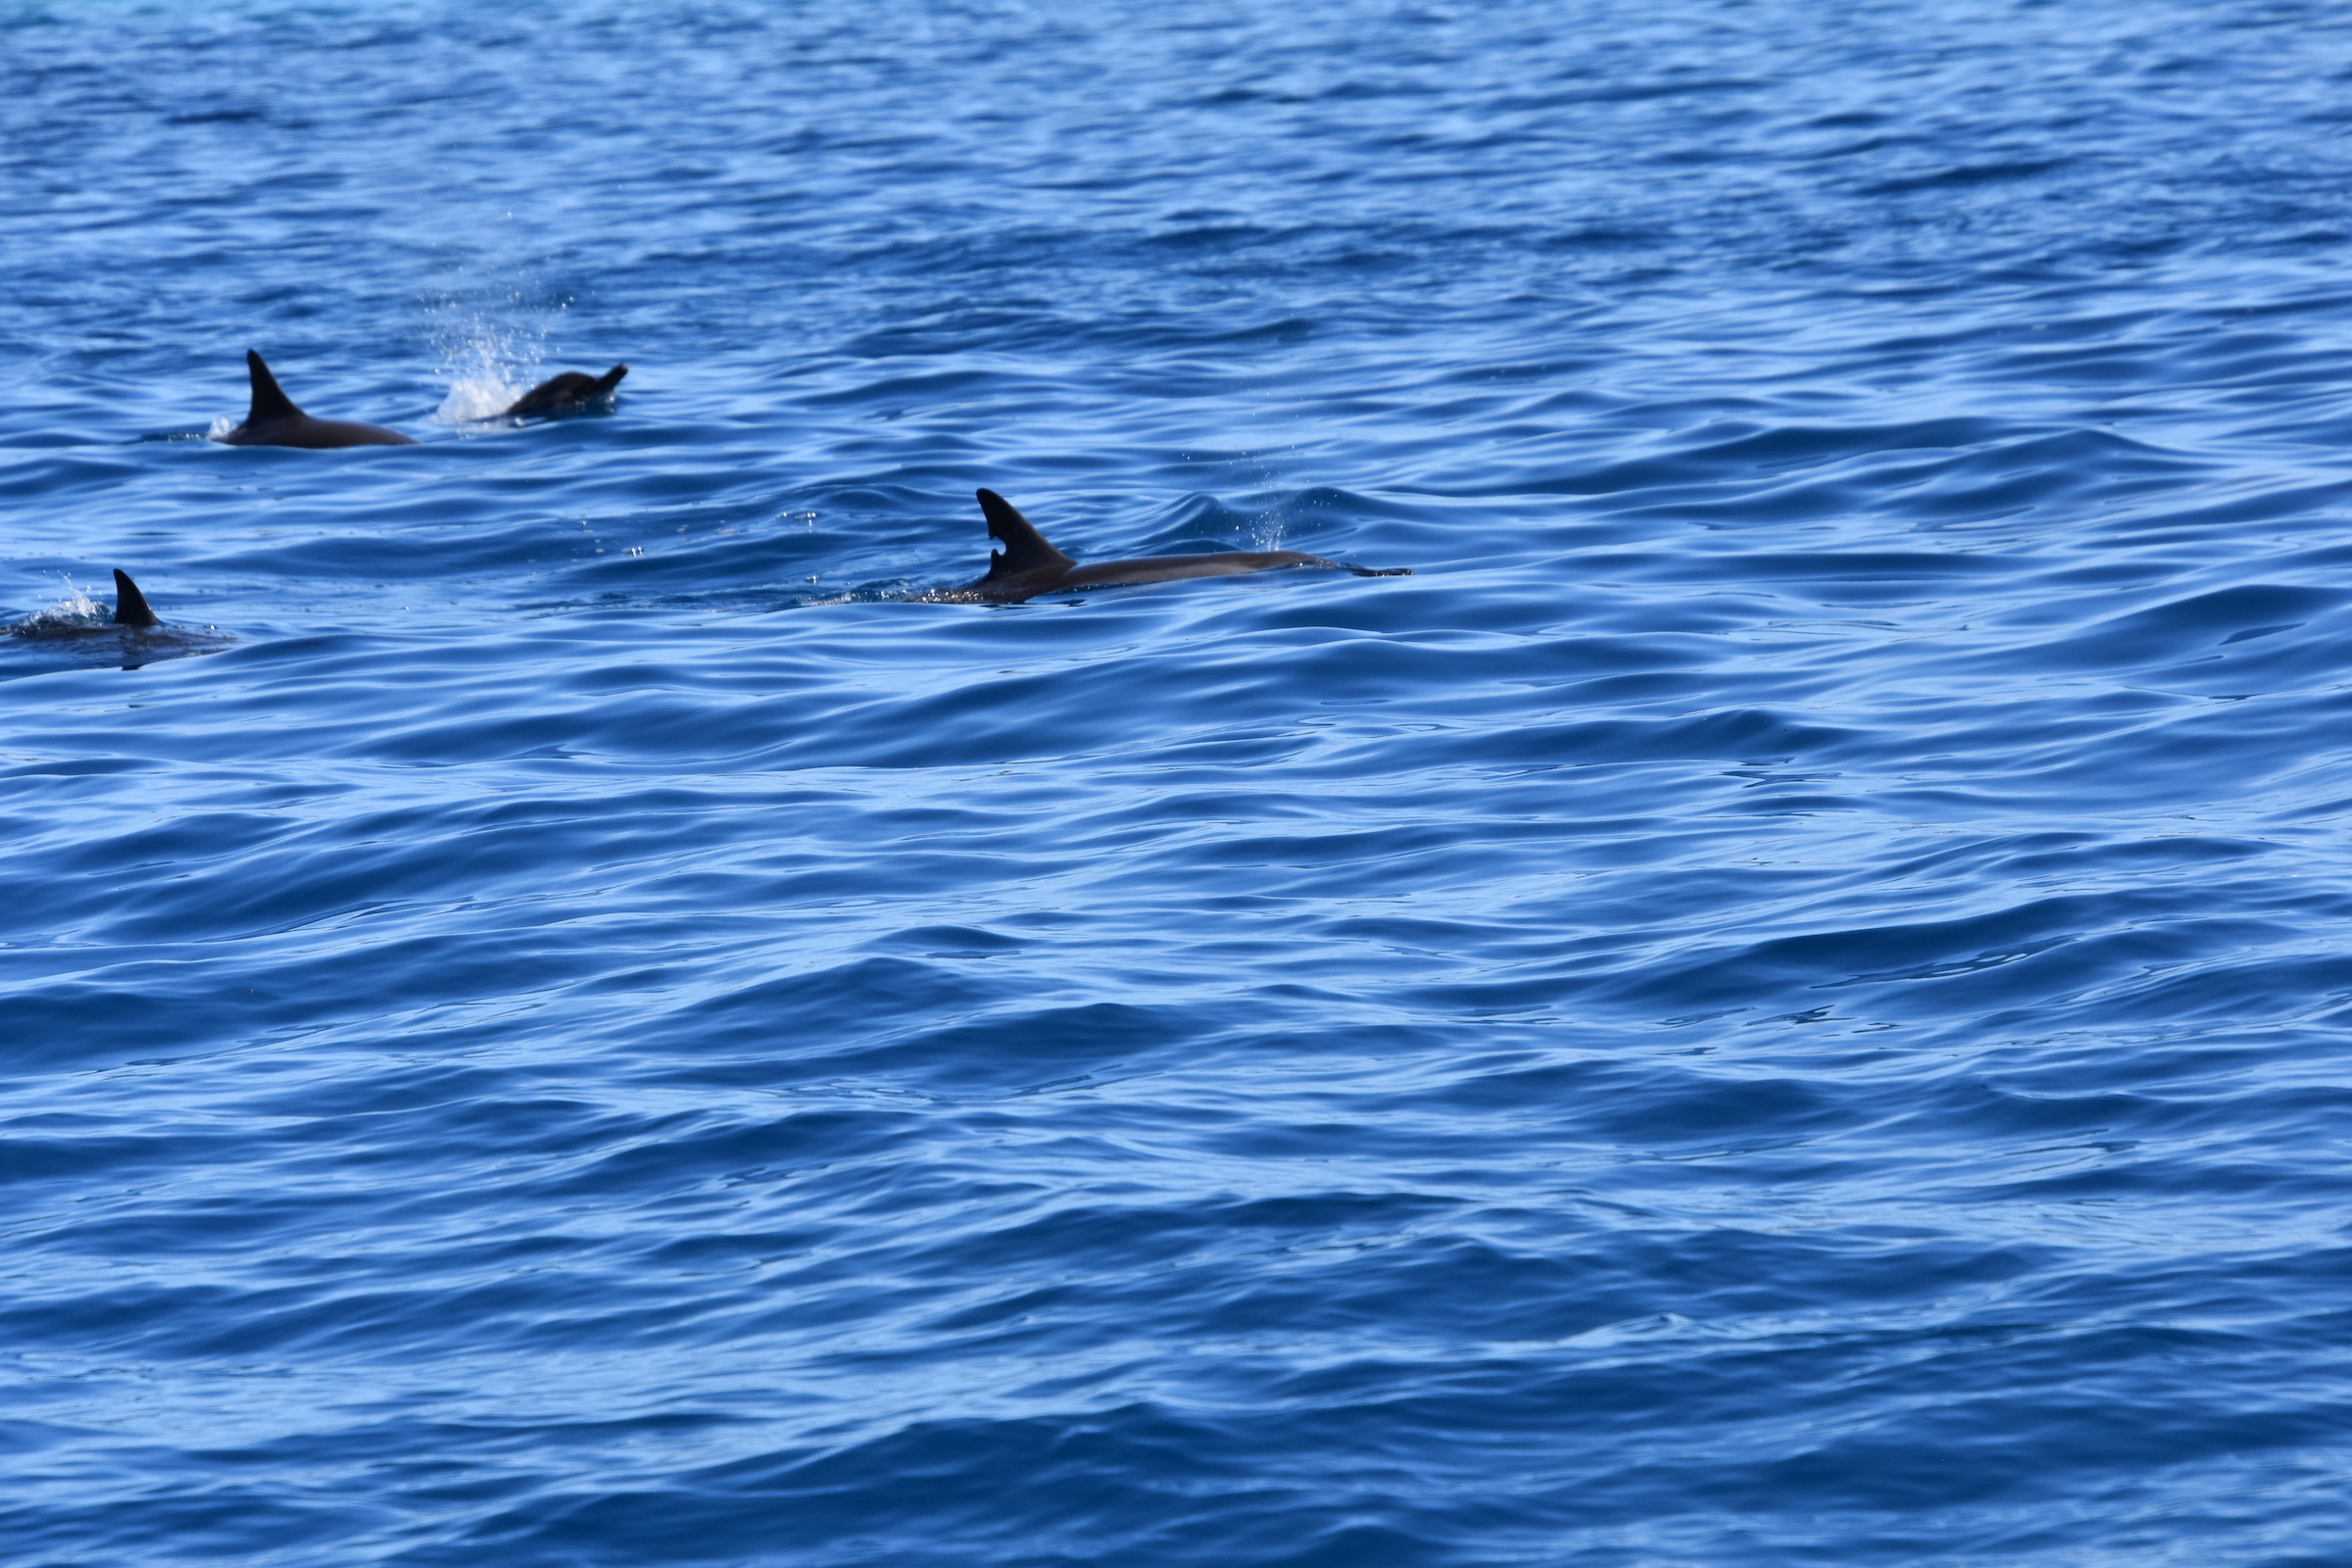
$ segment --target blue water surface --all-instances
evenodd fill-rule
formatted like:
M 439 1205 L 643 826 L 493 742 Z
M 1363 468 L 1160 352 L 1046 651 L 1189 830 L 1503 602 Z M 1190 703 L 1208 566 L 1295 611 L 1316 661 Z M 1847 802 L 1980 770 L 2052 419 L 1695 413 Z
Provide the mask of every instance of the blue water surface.
M 2339 1565 L 2352 1560 L 2352 1262 L 2344 1200 L 2352 1074 L 2352 15 L 2314 0 L 1045 4 L 0 5 L 0 619 L 100 623 L 127 568 L 170 633 L 1 638 L 0 1561 L 53 1568 L 620 1565 Z M 1410 577 L 1295 571 L 983 606 L 909 602 L 986 567 L 977 486 L 1004 491 L 1074 557 L 1297 549 Z M 228 447 L 251 346 L 314 413 L 395 424 L 420 445 L 325 452 Z M 610 412 L 529 424 L 481 419 L 541 375 L 633 367 Z

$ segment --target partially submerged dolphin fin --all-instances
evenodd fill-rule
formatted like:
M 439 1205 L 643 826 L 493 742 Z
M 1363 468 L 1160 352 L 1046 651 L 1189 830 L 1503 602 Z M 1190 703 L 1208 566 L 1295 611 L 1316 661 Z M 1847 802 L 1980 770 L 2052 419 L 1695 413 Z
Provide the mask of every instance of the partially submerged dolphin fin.
M 282 391 L 269 368 L 258 353 L 249 349 L 247 355 L 251 385 L 251 401 L 245 424 L 254 425 L 283 418 L 303 416 L 303 411 Z
M 983 487 L 976 494 L 987 520 L 989 536 L 1004 544 L 1004 551 L 993 555 L 988 579 L 1049 567 L 1068 569 L 1077 564 L 1051 544 L 1020 512 L 996 493 Z
M 118 567 L 113 571 L 118 595 L 113 619 L 114 624 L 137 628 L 151 627 L 161 624 L 160 619 L 130 577 Z M 257 383 L 268 374 L 266 368 L 260 368 L 256 358 Z

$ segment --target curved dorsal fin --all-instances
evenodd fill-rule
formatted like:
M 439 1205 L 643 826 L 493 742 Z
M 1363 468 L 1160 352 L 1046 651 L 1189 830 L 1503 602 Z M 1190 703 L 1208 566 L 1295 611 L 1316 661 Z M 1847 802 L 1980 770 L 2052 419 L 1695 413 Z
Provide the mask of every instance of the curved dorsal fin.
M 1076 563 L 1054 547 L 1020 513 L 996 492 L 983 488 L 976 493 L 988 524 L 988 535 L 1005 545 L 1004 551 L 992 555 L 990 578 L 1049 567 L 1068 568 Z
M 602 376 L 596 378 L 597 396 L 611 395 L 628 371 L 628 367 L 624 364 L 617 364 Z
M 117 590 L 117 600 L 113 620 L 114 624 L 135 627 L 150 627 L 160 624 L 160 620 L 130 577 L 119 568 L 115 568 L 114 573 Z
M 256 424 L 287 417 L 299 417 L 304 414 L 282 390 L 261 356 L 249 349 L 247 355 L 251 385 L 251 402 L 245 423 Z

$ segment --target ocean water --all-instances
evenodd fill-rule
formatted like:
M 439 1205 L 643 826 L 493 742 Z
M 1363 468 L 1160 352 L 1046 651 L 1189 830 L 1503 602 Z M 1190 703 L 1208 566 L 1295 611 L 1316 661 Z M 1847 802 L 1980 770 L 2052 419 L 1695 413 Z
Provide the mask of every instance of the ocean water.
M 2351 1559 L 2352 1072 L 2352 16 L 2317 2 L 1517 3 L 208 6 L 0 1 L 0 619 L 100 623 L 126 568 L 169 633 L 0 638 L 0 1561 L 52 1568 L 621 1565 L 2339 1565 Z M 908 602 L 985 567 L 977 486 L 1004 491 L 1074 557 L 1293 548 L 1411 577 L 1294 571 L 981 607 Z M 396 424 L 418 446 L 325 452 L 227 447 L 251 346 L 314 413 Z M 533 424 L 483 418 L 542 375 L 631 365 L 611 411 Z

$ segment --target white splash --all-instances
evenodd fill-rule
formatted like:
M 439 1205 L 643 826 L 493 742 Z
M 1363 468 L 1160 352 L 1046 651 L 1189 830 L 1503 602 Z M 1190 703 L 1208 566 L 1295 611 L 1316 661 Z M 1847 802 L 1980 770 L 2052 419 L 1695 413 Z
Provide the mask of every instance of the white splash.
M 215 416 L 206 433 L 206 439 L 216 442 L 222 442 L 230 432 L 237 428 L 242 421 L 238 418 L 226 416 Z
M 493 315 L 495 309 L 476 306 L 448 308 L 434 336 L 451 387 L 432 418 L 439 424 L 473 425 L 503 414 L 536 379 L 534 371 L 543 359 L 547 330 L 544 324 L 516 324 L 513 318 L 524 309 L 518 296 L 506 302 L 507 310 Z
M 526 389 L 523 383 L 494 370 L 477 374 L 460 374 L 454 378 L 448 393 L 432 417 L 436 423 L 463 424 L 478 422 L 502 415 Z
M 17 625 L 24 629 L 104 625 L 111 621 L 111 610 L 101 606 L 72 582 L 69 576 L 63 578 L 67 592 L 67 597 L 27 617 Z

